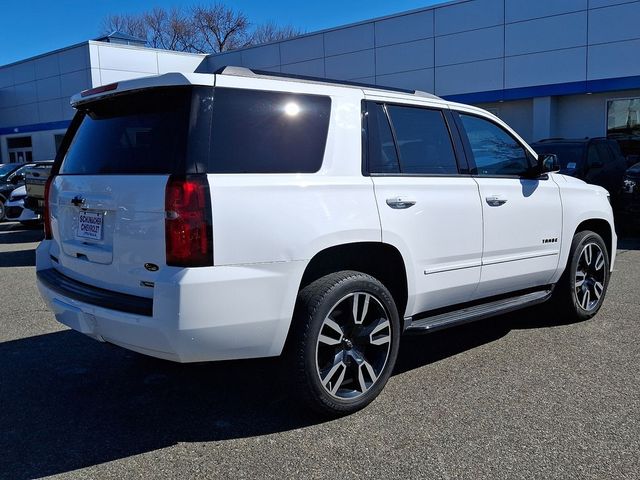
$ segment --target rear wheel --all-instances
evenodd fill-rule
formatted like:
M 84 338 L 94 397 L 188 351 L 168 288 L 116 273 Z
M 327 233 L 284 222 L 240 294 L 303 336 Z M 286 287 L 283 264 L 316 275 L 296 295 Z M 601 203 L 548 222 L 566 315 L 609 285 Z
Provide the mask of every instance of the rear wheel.
M 368 275 L 353 271 L 342 271 L 318 279 L 299 293 L 294 322 L 295 375 L 300 387 L 299 392 L 311 407 L 321 413 L 334 416 L 347 414 L 359 410 L 368 404 L 380 393 L 392 372 L 398 352 L 400 329 L 399 317 L 392 296 L 382 283 Z
M 0 221 L 6 220 L 5 219 L 5 209 L 4 202 L 2 198 L 0 198 Z
M 576 234 L 573 240 L 567 267 L 554 292 L 554 299 L 564 314 L 575 320 L 583 320 L 593 317 L 599 310 L 604 300 L 609 280 L 610 261 L 606 246 L 602 238 L 597 233 L 590 231 L 583 231 Z

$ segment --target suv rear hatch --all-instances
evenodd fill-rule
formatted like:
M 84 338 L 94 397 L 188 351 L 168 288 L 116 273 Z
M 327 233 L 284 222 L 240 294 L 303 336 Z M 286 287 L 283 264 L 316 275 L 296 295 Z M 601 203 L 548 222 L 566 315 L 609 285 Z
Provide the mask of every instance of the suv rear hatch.
M 165 193 L 169 179 L 197 173 L 207 155 L 208 135 L 201 129 L 210 129 L 210 107 L 212 87 L 177 86 L 156 88 L 114 94 L 81 104 L 64 141 L 62 151 L 57 160 L 49 195 L 52 241 L 50 252 L 55 269 L 74 280 L 108 290 L 151 298 L 158 268 L 166 265 L 165 232 Z

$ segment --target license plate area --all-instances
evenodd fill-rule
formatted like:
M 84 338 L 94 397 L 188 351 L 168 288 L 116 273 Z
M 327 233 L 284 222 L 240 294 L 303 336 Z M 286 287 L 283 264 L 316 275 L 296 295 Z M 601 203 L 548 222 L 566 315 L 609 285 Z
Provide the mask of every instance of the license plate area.
M 78 220 L 76 233 L 76 237 L 81 239 L 102 240 L 103 236 L 103 230 L 104 216 L 102 212 L 98 212 L 82 210 L 78 214 Z

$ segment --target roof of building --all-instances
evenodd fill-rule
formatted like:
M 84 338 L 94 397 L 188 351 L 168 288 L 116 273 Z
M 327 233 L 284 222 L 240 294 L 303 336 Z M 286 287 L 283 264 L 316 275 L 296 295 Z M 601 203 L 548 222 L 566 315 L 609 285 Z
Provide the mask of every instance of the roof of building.
M 109 42 L 114 43 L 121 43 L 123 42 L 143 45 L 147 43 L 145 39 L 127 34 L 123 32 L 118 31 L 114 31 L 110 33 L 101 37 L 94 39 L 97 41 Z

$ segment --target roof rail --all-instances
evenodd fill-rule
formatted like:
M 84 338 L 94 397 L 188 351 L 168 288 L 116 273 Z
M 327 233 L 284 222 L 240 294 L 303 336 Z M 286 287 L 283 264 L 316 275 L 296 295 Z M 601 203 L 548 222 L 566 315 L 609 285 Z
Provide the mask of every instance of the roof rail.
M 284 73 L 250 69 L 246 67 L 232 66 L 224 66 L 214 71 L 213 74 L 218 74 L 249 77 L 270 77 L 283 78 L 306 82 L 318 83 L 322 84 L 347 86 L 371 89 L 395 92 L 410 94 L 427 98 L 440 99 L 440 97 L 427 92 L 396 87 L 383 86 L 379 85 L 320 77 L 308 76 Z

